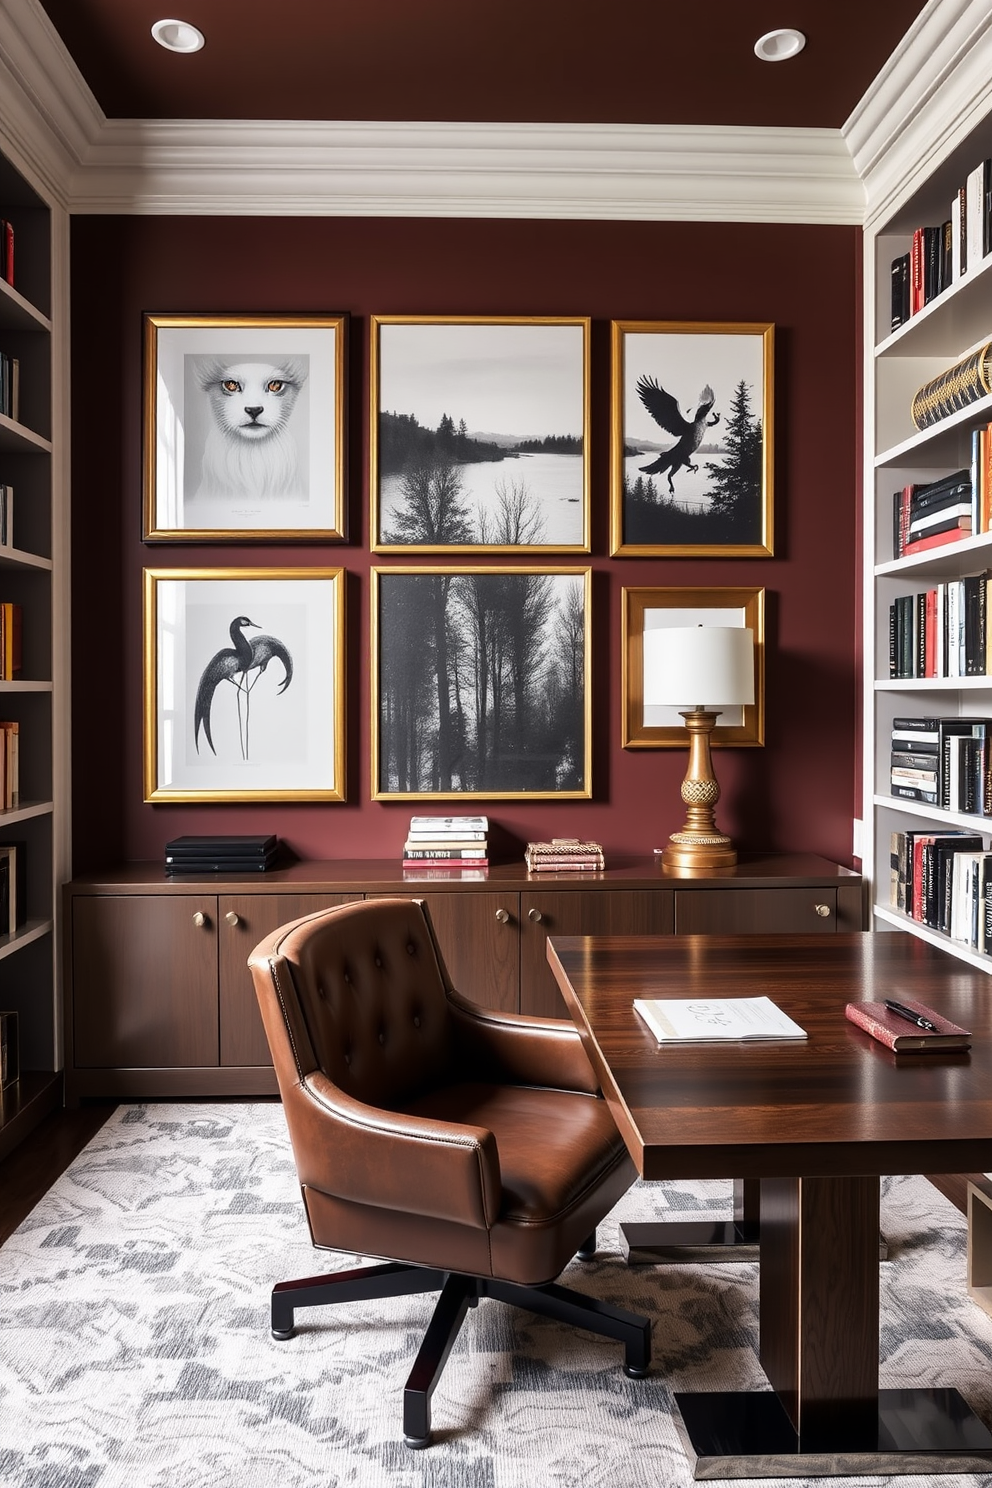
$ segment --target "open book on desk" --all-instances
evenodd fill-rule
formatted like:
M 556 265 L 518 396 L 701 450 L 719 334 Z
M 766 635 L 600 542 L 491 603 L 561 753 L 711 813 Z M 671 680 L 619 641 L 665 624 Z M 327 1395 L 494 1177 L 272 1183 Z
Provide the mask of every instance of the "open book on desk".
M 634 999 L 633 1007 L 660 1043 L 687 1042 L 797 1040 L 806 1038 L 806 1032 L 767 997 L 750 998 L 702 999 Z

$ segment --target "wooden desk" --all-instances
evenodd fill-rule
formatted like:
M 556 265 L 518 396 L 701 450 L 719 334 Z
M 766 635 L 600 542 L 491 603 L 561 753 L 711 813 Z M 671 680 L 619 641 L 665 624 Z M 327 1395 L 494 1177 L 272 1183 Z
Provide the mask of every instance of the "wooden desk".
M 547 956 L 629 1150 L 644 1179 L 723 1177 L 760 1180 L 760 1359 L 775 1392 L 676 1394 L 695 1477 L 749 1477 L 815 1474 L 988 1471 L 992 1461 L 992 1436 L 954 1389 L 878 1390 L 878 1242 L 880 1174 L 977 1171 L 992 1167 L 992 1000 L 987 977 L 905 933 L 810 936 L 552 937 Z M 808 1033 L 803 1043 L 659 1046 L 631 1008 L 634 997 L 768 995 Z M 845 1003 L 887 996 L 921 999 L 975 1033 L 967 1054 L 895 1056 L 845 1019 Z

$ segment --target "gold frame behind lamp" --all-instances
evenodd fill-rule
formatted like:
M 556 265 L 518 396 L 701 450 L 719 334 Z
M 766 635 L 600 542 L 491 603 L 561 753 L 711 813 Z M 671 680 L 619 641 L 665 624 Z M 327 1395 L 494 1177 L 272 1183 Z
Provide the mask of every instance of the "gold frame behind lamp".
M 373 552 L 394 554 L 431 553 L 453 556 L 461 554 L 500 554 L 589 553 L 591 549 L 591 514 L 590 424 L 591 420 L 590 349 L 591 317 L 517 316 L 462 316 L 372 315 L 371 320 L 370 351 L 370 546 Z M 393 542 L 383 539 L 380 509 L 380 424 L 383 353 L 380 334 L 384 328 L 576 328 L 581 330 L 581 442 L 582 446 L 581 515 L 579 538 L 574 542 Z M 522 406 L 515 413 L 516 418 L 529 417 L 533 398 L 527 396 L 527 384 L 521 376 L 514 376 L 505 391 L 520 399 Z M 522 473 L 523 462 L 518 458 L 494 463 L 508 481 Z M 460 420 L 458 409 L 454 406 L 443 410 L 457 426 Z M 548 370 L 542 367 L 538 381 L 548 382 Z M 464 379 L 465 373 L 459 368 L 458 376 Z
M 326 314 L 181 315 L 145 314 L 143 318 L 143 540 L 147 542 L 342 542 L 347 540 L 346 421 L 347 344 L 349 321 L 347 313 Z M 263 356 L 282 363 L 302 354 L 308 359 L 305 448 L 309 462 L 305 502 L 248 491 L 213 502 L 211 516 L 220 517 L 220 507 L 230 508 L 230 521 L 188 525 L 185 458 L 181 465 L 175 453 L 189 428 L 193 444 L 205 443 L 210 414 L 186 407 L 186 357 L 197 356 L 258 361 Z M 269 500 L 273 525 L 262 526 L 258 517 L 259 503 Z M 322 525 L 308 519 L 320 512 L 326 517 Z M 252 523 L 243 524 L 253 502 Z M 331 334 L 333 347 L 324 345 Z
M 653 610 L 671 611 L 673 625 L 692 625 L 698 623 L 741 624 L 752 631 L 754 639 L 755 703 L 743 708 L 743 722 L 738 725 L 716 725 L 710 740 L 714 747 L 759 747 L 764 745 L 764 589 L 759 587 L 662 587 L 625 587 L 622 592 L 622 636 L 623 748 L 630 749 L 688 748 L 685 724 L 673 708 L 676 721 L 669 725 L 651 725 L 644 722 L 643 687 L 643 639 L 646 612 Z M 720 618 L 720 611 L 729 612 L 727 618 Z
M 737 323 L 612 321 L 611 453 L 611 552 L 612 556 L 727 557 L 772 557 L 774 544 L 774 327 L 771 323 Z M 631 540 L 626 529 L 625 457 L 629 441 L 627 425 L 629 409 L 652 437 L 637 471 L 642 472 L 681 442 L 675 430 L 684 428 L 688 443 L 683 452 L 691 461 L 691 413 L 696 412 L 703 444 L 713 442 L 708 434 L 714 414 L 719 415 L 721 435 L 735 415 L 733 405 L 741 382 L 747 383 L 750 372 L 752 396 L 759 380 L 761 392 L 761 472 L 760 513 L 754 513 L 756 530 L 745 540 L 704 541 L 705 532 L 693 533 L 691 516 L 679 540 Z M 672 471 L 658 470 L 656 487 L 667 498 L 669 483 L 686 467 L 684 459 Z M 632 379 L 645 377 L 656 385 L 647 391 L 648 403 L 636 396 L 637 383 L 628 391 L 628 370 Z M 732 339 L 741 337 L 754 338 L 757 346 L 737 348 Z M 696 454 L 694 470 L 709 462 Z M 677 416 L 674 429 L 659 420 Z M 724 338 L 722 347 L 708 338 Z M 752 365 L 760 355 L 760 372 Z M 679 492 L 675 488 L 673 499 L 677 507 Z M 713 451 L 716 463 L 725 458 Z
M 144 569 L 143 614 L 143 773 L 145 802 L 201 802 L 342 801 L 346 800 L 345 577 L 344 568 Z M 191 676 L 200 671 L 193 721 L 198 746 L 207 742 L 198 718 L 200 689 L 212 661 L 236 656 L 234 628 L 243 636 L 247 627 L 237 626 L 235 618 L 258 593 L 258 585 L 272 585 L 271 607 L 283 620 L 274 624 L 262 614 L 248 640 L 278 641 L 261 671 L 268 674 L 267 691 L 271 701 L 307 680 L 306 665 L 322 646 L 332 647 L 330 665 L 304 697 L 304 743 L 318 759 L 313 782 L 247 784 L 236 777 L 245 767 L 231 748 L 230 762 L 220 768 L 220 783 L 211 784 L 208 776 L 174 784 L 160 782 L 160 732 L 166 738 L 166 719 L 160 715 L 160 702 L 172 713 L 172 734 L 190 725 L 191 682 L 185 682 L 185 669 L 190 650 L 187 628 L 189 607 L 183 594 L 181 623 L 176 619 L 180 606 L 178 593 L 173 614 L 162 620 L 160 586 L 171 583 L 240 584 L 240 591 L 221 607 L 219 591 L 206 596 L 215 610 L 208 635 L 204 633 Z M 293 615 L 292 587 L 317 582 L 331 584 L 325 605 L 312 604 L 305 616 Z M 280 686 L 287 672 L 278 652 L 279 632 L 290 637 L 296 647 L 291 686 Z M 207 685 L 207 720 L 217 732 L 219 719 L 211 706 L 220 680 Z M 163 652 L 173 653 L 174 668 L 170 679 L 162 678 Z M 196 749 L 208 772 L 217 754 Z M 269 722 L 289 733 L 294 724 L 283 716 Z M 159 623 L 170 628 L 167 647 L 161 643 Z M 299 692 L 292 702 L 299 734 Z M 329 739 L 327 755 L 319 754 L 325 738 Z M 239 734 L 242 716 L 239 696 L 237 717 Z M 186 764 L 183 774 L 197 773 Z M 269 624 L 276 635 L 265 635 Z M 292 761 L 286 768 L 299 769 Z
M 550 565 L 476 567 L 460 566 L 386 567 L 371 569 L 371 795 L 373 800 L 445 800 L 590 799 L 592 794 L 591 617 L 592 568 Z M 582 750 L 581 783 L 574 788 L 455 787 L 384 789 L 380 780 L 384 753 L 381 737 L 382 721 L 382 689 L 381 622 L 383 586 L 397 579 L 407 578 L 449 580 L 471 577 L 484 581 L 524 575 L 558 578 L 573 577 L 582 581 L 582 713 L 581 738 L 574 741 Z M 398 633 L 409 638 L 412 659 L 424 652 L 423 634 L 427 621 L 418 622 L 415 614 L 398 628 Z M 480 669 L 476 666 L 474 677 L 463 672 L 457 694 L 452 686 L 450 695 L 472 700 Z M 443 592 L 444 618 L 448 619 L 449 588 Z M 567 645 L 558 652 L 567 662 Z M 401 675 L 406 675 L 401 658 Z M 549 689 L 542 679 L 545 695 Z M 430 684 L 436 689 L 436 676 Z

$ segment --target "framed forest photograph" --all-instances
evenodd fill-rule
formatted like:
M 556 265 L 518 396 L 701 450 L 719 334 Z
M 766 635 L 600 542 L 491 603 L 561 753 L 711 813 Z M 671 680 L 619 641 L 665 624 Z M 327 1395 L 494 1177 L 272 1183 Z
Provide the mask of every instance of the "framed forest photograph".
M 591 794 L 591 711 L 589 647 L 591 569 L 536 567 L 477 568 L 396 568 L 372 570 L 372 786 L 373 798 L 589 798 Z
M 372 400 L 371 419 L 371 545 L 379 552 L 474 552 L 589 551 L 589 318 L 371 317 Z
M 616 321 L 612 322 L 611 549 L 613 556 L 773 556 L 773 490 L 774 326 L 770 324 L 729 324 Z
M 344 541 L 346 533 L 345 438 L 347 315 L 188 316 L 148 314 L 144 315 L 144 540 L 149 542 L 292 541 Z
M 710 739 L 713 746 L 761 746 L 764 742 L 764 654 L 765 590 L 760 587 L 705 587 L 625 587 L 622 592 L 622 643 L 623 747 L 627 749 L 687 748 L 687 731 L 678 708 L 644 702 L 644 635 L 649 631 L 662 628 L 695 626 L 742 627 L 752 631 L 754 650 L 754 703 L 723 710 Z
M 144 570 L 144 800 L 149 801 L 343 801 L 345 797 L 345 576 L 342 568 L 230 569 L 168 569 Z

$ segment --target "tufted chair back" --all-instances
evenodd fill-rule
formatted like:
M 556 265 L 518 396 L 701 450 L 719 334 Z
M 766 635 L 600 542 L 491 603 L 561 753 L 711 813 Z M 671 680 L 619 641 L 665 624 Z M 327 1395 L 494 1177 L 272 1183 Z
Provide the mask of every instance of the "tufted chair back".
M 279 940 L 279 954 L 292 978 L 303 1026 L 294 1040 L 295 1079 L 319 1069 L 344 1093 L 368 1105 L 397 1108 L 444 1080 L 452 1059 L 452 1030 L 444 976 L 421 903 L 400 899 L 353 903 L 291 925 Z

